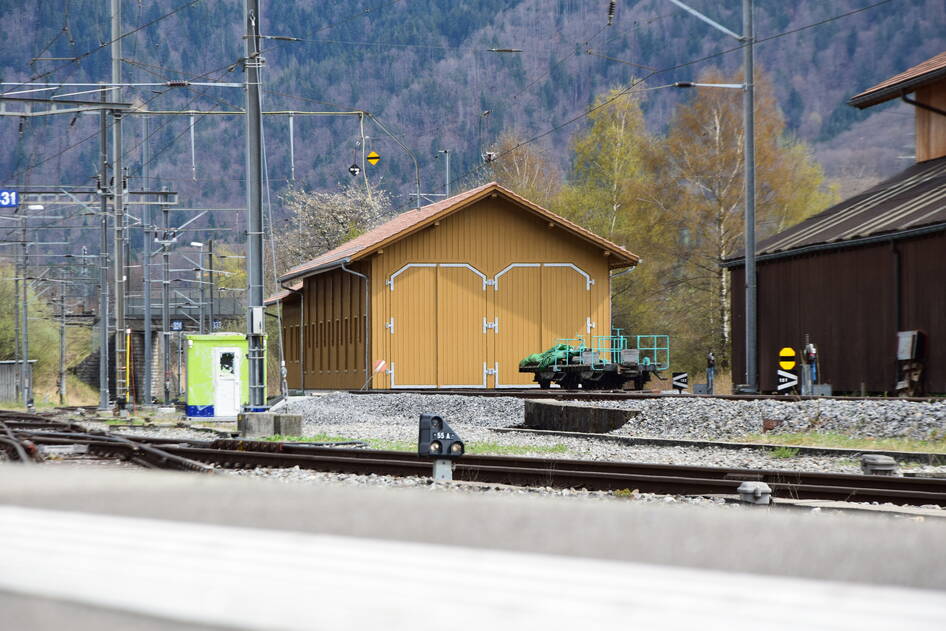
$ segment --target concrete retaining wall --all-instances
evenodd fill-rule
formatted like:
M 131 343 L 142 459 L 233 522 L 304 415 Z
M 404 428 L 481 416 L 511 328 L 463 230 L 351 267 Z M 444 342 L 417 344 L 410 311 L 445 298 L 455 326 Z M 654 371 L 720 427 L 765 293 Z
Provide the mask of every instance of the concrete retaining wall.
M 242 437 L 261 437 L 277 435 L 290 436 L 298 436 L 302 434 L 302 416 L 298 415 L 265 412 L 261 413 L 242 413 L 238 415 L 238 431 Z
M 524 423 L 526 428 L 546 430 L 597 433 L 607 433 L 624 425 L 632 418 L 638 415 L 639 411 L 577 405 L 564 402 L 525 400 Z

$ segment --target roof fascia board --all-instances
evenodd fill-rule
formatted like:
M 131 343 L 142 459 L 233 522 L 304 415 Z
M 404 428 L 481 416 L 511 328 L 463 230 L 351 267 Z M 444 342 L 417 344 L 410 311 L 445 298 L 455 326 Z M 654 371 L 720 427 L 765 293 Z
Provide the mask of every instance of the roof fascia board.
M 871 92 L 853 97 L 848 100 L 848 104 L 859 109 L 864 109 L 898 98 L 903 94 L 911 93 L 922 87 L 939 79 L 946 79 L 946 69 L 936 69 L 925 74 L 892 84 L 874 92 Z
M 946 231 L 946 223 L 939 223 L 928 226 L 879 235 L 874 235 L 857 239 L 828 243 L 815 244 L 794 249 L 756 256 L 756 262 L 762 262 L 797 256 L 815 252 L 840 249 L 900 240 L 918 236 Z M 742 267 L 744 263 L 744 257 L 724 261 L 720 264 L 724 268 Z
M 311 269 L 303 270 L 293 274 L 280 277 L 277 282 L 283 283 L 292 280 L 320 274 L 342 266 L 351 262 L 351 257 L 343 257 L 316 267 Z

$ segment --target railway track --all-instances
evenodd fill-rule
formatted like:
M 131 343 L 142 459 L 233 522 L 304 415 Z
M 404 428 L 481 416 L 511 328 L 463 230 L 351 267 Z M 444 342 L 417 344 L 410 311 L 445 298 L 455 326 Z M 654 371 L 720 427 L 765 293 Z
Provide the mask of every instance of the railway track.
M 908 505 L 946 505 L 946 479 L 892 477 L 826 473 L 613 462 L 547 458 L 467 455 L 455 461 L 454 480 L 510 485 L 584 489 L 601 491 L 636 490 L 643 492 L 686 495 L 735 495 L 742 481 L 767 482 L 775 498 L 890 503 Z M 407 476 L 430 476 L 432 462 L 413 453 L 328 446 L 324 443 L 280 443 L 226 439 L 204 441 L 161 438 L 129 438 L 101 432 L 89 432 L 77 424 L 55 421 L 34 415 L 12 416 L 0 414 L 0 446 L 9 459 L 34 462 L 43 445 L 77 445 L 93 456 L 124 459 L 144 467 L 210 473 L 219 468 L 289 467 L 337 473 Z
M 761 452 L 768 452 L 781 449 L 791 450 L 800 455 L 858 458 L 866 453 L 891 456 L 899 462 L 911 462 L 935 466 L 946 465 L 946 453 L 873 449 L 862 449 L 784 444 L 661 438 L 596 433 L 533 429 L 519 426 L 489 429 L 498 434 L 522 434 L 538 436 L 552 436 L 615 443 L 623 445 L 669 447 L 704 448 L 734 450 L 753 450 Z
M 450 395 L 488 397 L 510 397 L 528 399 L 572 400 L 593 401 L 618 400 L 649 400 L 667 398 L 684 398 L 738 400 L 765 400 L 796 401 L 825 399 L 854 401 L 865 400 L 877 401 L 886 399 L 877 397 L 835 396 L 769 395 L 765 394 L 749 395 L 719 394 L 706 395 L 686 394 L 664 394 L 659 392 L 584 390 L 570 390 L 557 388 L 547 389 L 478 389 L 474 388 L 464 389 L 399 389 L 350 390 L 346 392 L 353 395 L 400 394 Z M 943 398 L 896 397 L 890 400 L 917 402 L 942 402 Z

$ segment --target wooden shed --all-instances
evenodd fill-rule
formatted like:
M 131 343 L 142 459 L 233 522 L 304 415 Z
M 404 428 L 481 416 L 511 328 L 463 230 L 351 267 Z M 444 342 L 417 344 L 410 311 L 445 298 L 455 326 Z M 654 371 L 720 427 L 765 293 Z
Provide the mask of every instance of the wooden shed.
M 611 334 L 610 271 L 637 265 L 639 257 L 493 182 L 444 200 L 403 214 L 315 259 L 292 268 L 279 280 L 285 290 L 267 300 L 267 304 L 283 303 L 283 339 L 290 389 L 416 388 L 500 388 L 532 386 L 531 375 L 518 373 L 518 362 L 527 355 L 547 348 L 559 340 Z
M 862 109 L 899 98 L 915 107 L 916 163 L 865 191 L 758 243 L 757 256 L 759 378 L 762 391 L 775 391 L 780 348 L 787 346 L 800 348 L 807 336 L 818 346 L 820 379 L 832 385 L 835 392 L 889 394 L 907 390 L 897 333 L 919 331 L 924 337 L 917 358 L 923 370 L 913 372 L 920 392 L 946 393 L 946 173 L 946 51 L 851 98 L 849 104 Z M 733 330 L 745 330 L 745 294 L 734 290 L 732 296 Z M 733 375 L 745 375 L 745 337 L 737 334 L 733 338 Z M 745 287 L 744 258 L 737 258 L 724 264 L 732 270 L 732 287 Z

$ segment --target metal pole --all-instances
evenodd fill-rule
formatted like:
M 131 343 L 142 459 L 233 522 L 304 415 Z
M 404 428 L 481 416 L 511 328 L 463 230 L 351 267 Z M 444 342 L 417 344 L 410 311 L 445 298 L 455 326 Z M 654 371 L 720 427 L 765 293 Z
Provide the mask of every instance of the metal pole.
M 169 229 L 169 209 L 168 205 L 162 205 L 163 216 L 162 223 L 162 314 L 161 350 L 163 360 L 163 401 L 166 406 L 170 403 L 171 381 L 170 354 L 169 293 L 170 284 L 169 245 L 170 234 Z
M 204 250 L 202 243 L 199 250 L 197 277 L 199 288 L 199 334 L 206 334 L 205 321 L 205 316 L 206 294 Z
M 21 232 L 23 256 L 23 280 L 22 284 L 23 290 L 22 303 L 21 333 L 23 362 L 21 366 L 22 371 L 21 376 L 23 387 L 23 401 L 27 408 L 32 408 L 33 403 L 32 388 L 32 377 L 30 369 L 29 348 L 28 306 L 29 288 L 29 249 L 27 241 L 27 227 L 24 219 Z
M 143 402 L 146 406 L 152 403 L 153 366 L 152 339 L 151 285 L 151 259 L 154 230 L 152 209 L 151 205 L 145 205 L 142 210 L 143 238 L 142 258 L 143 268 L 143 306 L 144 328 L 144 341 Z M 142 179 L 144 190 L 151 190 L 149 184 L 149 166 L 150 156 L 148 139 L 149 127 L 149 116 L 142 116 Z
M 179 331 L 178 334 L 177 367 L 177 396 L 180 397 L 183 393 L 183 382 L 182 378 L 183 364 L 183 354 L 182 345 L 183 331 Z
M 445 155 L 445 197 L 450 197 L 450 150 L 445 149 L 440 151 Z
M 122 165 L 122 113 L 113 110 L 113 148 L 112 173 L 113 179 L 112 194 L 114 215 L 113 228 L 113 253 L 115 334 L 114 338 L 115 354 L 115 396 L 117 401 L 127 401 L 125 365 L 126 361 L 125 334 L 125 264 L 124 229 L 125 225 L 124 208 L 124 173 Z
M 289 144 L 290 158 L 290 178 L 293 182 L 295 179 L 294 139 L 293 115 L 291 112 L 288 116 Z
M 66 329 L 65 320 L 65 279 L 61 277 L 60 282 L 59 308 L 60 306 L 60 329 L 59 352 L 59 366 L 58 389 L 60 405 L 65 405 L 66 390 L 65 359 L 65 333 Z
M 21 272 L 20 253 L 14 249 L 15 262 L 14 279 L 14 307 L 15 329 L 15 363 L 16 377 L 15 381 L 16 391 L 16 400 L 21 401 L 23 385 L 23 371 L 21 350 L 20 329 L 21 306 L 20 305 L 20 278 Z
M 115 368 L 116 400 L 121 403 L 127 401 L 126 367 L 125 307 L 126 275 L 124 255 L 125 223 L 125 190 L 122 157 L 123 144 L 122 135 L 122 111 L 113 111 L 113 197 L 115 219 L 114 224 L 114 276 L 115 290 L 114 294 L 115 316 Z M 121 84 L 121 55 L 121 0 L 111 0 L 111 24 L 112 84 Z M 113 98 L 117 100 L 121 99 L 121 89 L 115 86 L 112 93 Z
M 214 239 L 208 240 L 208 261 L 207 268 L 209 292 L 209 331 L 214 333 L 215 305 L 214 267 Z
M 745 269 L 746 307 L 746 382 L 754 393 L 758 391 L 757 304 L 756 249 L 755 224 L 755 164 L 754 127 L 753 28 L 753 0 L 743 0 L 744 78 L 744 111 L 745 143 L 744 154 L 746 175 L 745 180 L 745 241 L 746 265 Z
M 108 164 L 107 111 L 103 110 L 100 114 L 100 173 L 99 177 L 100 215 L 100 223 L 101 227 L 99 260 L 100 264 L 99 295 L 99 380 L 100 397 L 99 402 L 99 410 L 107 410 L 109 403 L 109 381 L 108 377 L 109 347 L 108 341 L 109 333 L 109 292 L 108 269 L 108 216 L 107 212 Z M 106 101 L 106 92 L 104 88 L 100 93 L 100 101 Z
M 265 326 L 263 308 L 263 278 L 262 259 L 263 237 L 262 204 L 262 157 L 261 136 L 260 67 L 263 62 L 259 50 L 260 17 L 259 0 L 245 0 L 244 5 L 246 31 L 244 68 L 246 73 L 247 170 L 248 217 L 247 222 L 247 267 L 248 289 L 247 318 L 249 376 L 249 407 L 251 411 L 263 410 L 265 404 L 265 367 L 263 346 Z

